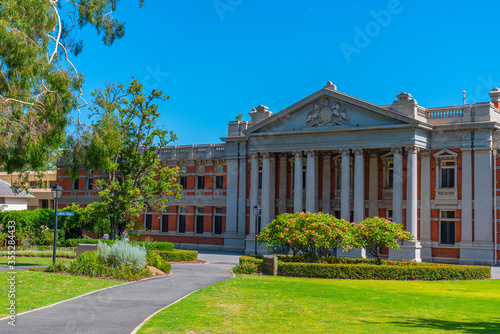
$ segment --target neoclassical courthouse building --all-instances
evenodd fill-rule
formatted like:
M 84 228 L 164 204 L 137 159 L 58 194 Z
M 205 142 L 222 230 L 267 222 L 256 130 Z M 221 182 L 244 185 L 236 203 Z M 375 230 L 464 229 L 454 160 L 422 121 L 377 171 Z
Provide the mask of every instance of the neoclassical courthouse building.
M 163 213 L 145 212 L 142 217 L 146 233 L 156 240 L 175 242 L 179 247 L 254 252 L 255 231 L 264 227 L 277 215 L 284 212 L 321 211 L 355 222 L 377 215 L 401 224 L 419 240 L 403 244 L 401 250 L 388 252 L 387 257 L 427 261 L 470 264 L 493 264 L 500 253 L 497 249 L 497 194 L 498 163 L 497 152 L 500 141 L 500 89 L 494 88 L 489 94 L 492 101 L 450 107 L 424 108 L 409 93 L 400 93 L 392 104 L 376 105 L 338 91 L 335 85 L 329 82 L 322 89 L 275 114 L 262 104 L 250 112 L 251 121 L 229 121 L 227 137 L 222 138 L 223 144 L 173 146 L 164 148 L 160 156 L 164 165 L 181 167 L 179 181 L 183 187 L 181 200 L 172 203 Z M 99 172 L 82 170 L 80 179 L 74 183 L 59 170 L 58 182 L 67 191 L 60 202 L 63 207 L 74 202 L 85 205 L 97 199 L 93 184 Z M 348 252 L 350 256 L 364 256 L 362 249 Z M 260 217 L 255 217 L 252 209 L 257 204 L 261 209 Z M 260 245 L 260 253 L 265 251 L 265 245 Z

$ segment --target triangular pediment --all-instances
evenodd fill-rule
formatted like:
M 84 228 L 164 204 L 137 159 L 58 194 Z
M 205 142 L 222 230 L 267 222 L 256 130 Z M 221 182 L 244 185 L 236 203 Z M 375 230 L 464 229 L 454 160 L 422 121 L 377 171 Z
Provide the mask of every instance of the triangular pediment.
M 319 130 L 325 131 L 345 128 L 388 127 L 406 125 L 418 125 L 418 121 L 390 110 L 378 106 L 337 91 L 324 88 L 291 106 L 254 125 L 245 131 L 246 135 L 267 133 L 308 132 Z

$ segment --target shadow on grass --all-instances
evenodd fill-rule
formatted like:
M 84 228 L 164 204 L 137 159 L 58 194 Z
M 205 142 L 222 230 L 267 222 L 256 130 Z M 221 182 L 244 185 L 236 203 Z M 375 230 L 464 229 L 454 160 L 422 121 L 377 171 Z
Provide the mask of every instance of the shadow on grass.
M 426 328 L 438 331 L 460 331 L 466 333 L 500 333 L 500 318 L 496 319 L 491 319 L 491 321 L 453 321 L 441 319 L 417 318 L 410 318 L 405 321 L 397 321 L 389 322 L 395 325 L 403 327 L 420 328 Z

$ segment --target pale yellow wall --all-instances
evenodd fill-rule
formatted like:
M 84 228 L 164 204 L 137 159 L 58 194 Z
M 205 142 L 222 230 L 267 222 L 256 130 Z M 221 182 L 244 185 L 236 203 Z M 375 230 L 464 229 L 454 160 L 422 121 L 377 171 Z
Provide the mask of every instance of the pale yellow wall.
M 29 199 L 28 204 L 28 208 L 29 210 L 43 207 L 42 206 L 42 200 L 47 199 L 49 204 L 49 208 L 54 208 L 54 202 L 50 188 L 51 182 L 56 182 L 57 178 L 57 171 L 46 171 L 41 181 L 45 184 L 46 188 L 30 188 L 30 192 L 36 197 Z M 14 184 L 15 182 L 19 180 L 19 173 L 8 174 L 4 172 L 0 172 L 0 179 L 10 184 Z M 36 174 L 30 174 L 30 181 L 36 181 Z

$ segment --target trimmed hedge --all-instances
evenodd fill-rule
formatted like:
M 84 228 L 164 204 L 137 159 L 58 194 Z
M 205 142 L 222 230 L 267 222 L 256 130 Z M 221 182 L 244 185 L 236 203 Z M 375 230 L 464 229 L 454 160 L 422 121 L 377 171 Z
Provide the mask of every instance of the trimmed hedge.
M 176 250 L 172 251 L 159 251 L 157 252 L 165 261 L 170 262 L 174 262 L 193 261 L 197 260 L 198 256 L 198 252 L 196 251 L 184 250 Z
M 51 257 L 53 256 L 53 252 L 52 250 L 48 251 L 33 251 L 27 250 L 29 251 L 16 251 L 15 254 L 18 257 Z M 56 257 L 69 258 L 76 258 L 77 256 L 75 252 L 67 251 L 56 251 Z M 0 251 L 0 256 L 4 257 L 9 255 L 9 251 Z
M 147 257 L 147 264 L 156 268 L 166 273 L 170 272 L 171 268 L 171 264 L 166 262 L 158 253 L 158 251 L 149 251 Z
M 144 246 L 147 250 L 168 251 L 174 251 L 174 244 L 169 242 L 159 242 L 153 241 L 155 242 L 146 241 L 148 242 L 138 241 L 130 241 L 130 244 L 135 245 L 139 245 Z M 79 243 L 84 244 L 98 244 L 99 239 L 92 239 L 80 238 L 78 239 L 70 239 L 66 240 L 66 243 L 71 246 L 76 247 Z M 100 239 L 100 241 L 105 243 L 111 246 L 116 240 L 108 240 Z
M 391 261 L 388 265 L 353 264 L 298 263 L 278 261 L 278 275 L 282 276 L 299 277 L 341 279 L 355 279 L 400 280 L 459 280 L 482 279 L 491 278 L 491 268 L 480 266 L 465 266 L 428 263 L 422 264 L 402 262 L 398 266 L 396 261 Z M 251 262 L 257 264 L 258 272 L 262 269 L 262 260 L 257 258 L 244 256 L 240 258 L 240 265 L 246 262 Z

